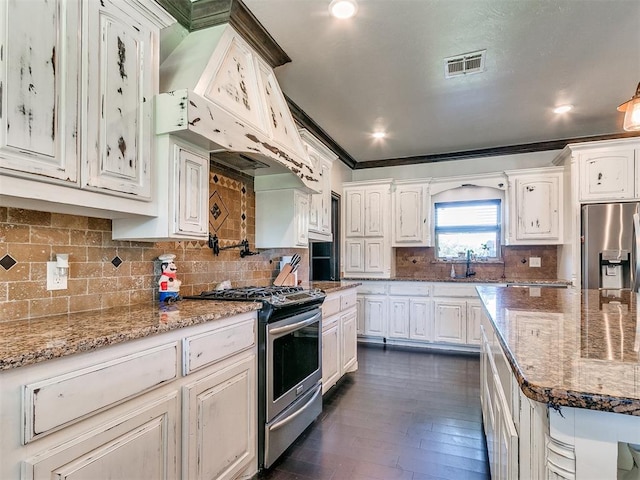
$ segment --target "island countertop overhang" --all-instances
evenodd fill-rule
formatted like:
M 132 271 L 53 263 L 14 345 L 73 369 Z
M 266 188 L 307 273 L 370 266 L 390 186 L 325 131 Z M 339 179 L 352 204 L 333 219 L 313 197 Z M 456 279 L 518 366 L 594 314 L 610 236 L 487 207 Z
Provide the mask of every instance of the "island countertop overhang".
M 493 327 L 498 341 L 523 392 L 527 397 L 555 408 L 565 406 L 612 412 L 640 416 L 640 367 L 638 347 L 640 340 L 638 324 L 637 294 L 628 291 L 578 290 L 537 287 L 518 289 L 494 286 L 482 286 L 477 289 L 485 311 Z

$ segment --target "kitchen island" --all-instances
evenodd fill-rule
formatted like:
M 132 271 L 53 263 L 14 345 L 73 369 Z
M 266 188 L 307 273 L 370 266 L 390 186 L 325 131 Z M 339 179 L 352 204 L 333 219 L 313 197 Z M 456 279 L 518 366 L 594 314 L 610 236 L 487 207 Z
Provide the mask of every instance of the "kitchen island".
M 481 356 L 481 395 L 485 431 L 494 478 L 616 479 L 618 467 L 631 467 L 627 443 L 640 443 L 640 332 L 638 321 L 637 294 L 615 290 L 577 290 L 537 287 L 509 287 L 483 286 L 477 288 L 483 306 Z

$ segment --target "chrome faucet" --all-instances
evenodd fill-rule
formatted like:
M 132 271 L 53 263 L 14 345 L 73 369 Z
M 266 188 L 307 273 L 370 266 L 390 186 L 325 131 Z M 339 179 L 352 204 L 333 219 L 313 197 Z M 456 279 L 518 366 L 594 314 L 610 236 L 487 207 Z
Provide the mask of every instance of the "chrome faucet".
M 466 268 L 465 277 L 469 277 L 473 276 L 477 273 L 471 269 L 471 253 L 472 251 L 470 249 L 466 251 Z

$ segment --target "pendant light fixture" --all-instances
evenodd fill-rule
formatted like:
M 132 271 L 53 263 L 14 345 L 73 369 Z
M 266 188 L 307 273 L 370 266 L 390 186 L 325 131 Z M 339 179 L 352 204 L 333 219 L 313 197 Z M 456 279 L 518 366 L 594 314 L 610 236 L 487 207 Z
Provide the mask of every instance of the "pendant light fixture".
M 329 11 L 331 15 L 339 19 L 347 19 L 352 17 L 356 14 L 358 10 L 358 6 L 356 0 L 332 0 L 329 6 Z
M 634 96 L 628 101 L 617 107 L 617 111 L 625 112 L 623 127 L 625 131 L 640 131 L 640 82 Z

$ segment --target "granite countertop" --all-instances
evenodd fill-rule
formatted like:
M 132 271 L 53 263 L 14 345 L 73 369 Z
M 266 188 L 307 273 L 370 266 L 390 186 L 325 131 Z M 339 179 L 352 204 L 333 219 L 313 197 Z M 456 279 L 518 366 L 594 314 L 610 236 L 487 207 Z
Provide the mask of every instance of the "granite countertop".
M 528 285 L 539 286 L 572 286 L 570 281 L 555 279 L 480 279 L 475 277 L 451 278 L 435 279 L 427 278 L 397 277 L 387 278 L 372 278 L 362 277 L 345 279 L 357 282 L 360 281 L 413 281 L 418 282 L 447 283 L 494 284 L 500 284 L 530 286 Z
M 258 310 L 262 304 L 258 302 L 230 302 L 183 300 L 173 304 L 144 304 L 100 310 L 0 323 L 0 371 L 29 365 L 55 358 L 87 351 L 189 326 L 203 323 L 251 311 Z
M 352 281 L 310 281 L 306 288 L 317 289 L 322 291 L 327 294 L 356 287 L 362 284 L 361 283 Z
M 578 290 L 551 288 L 509 288 L 493 286 L 477 287 L 481 299 L 497 332 L 499 341 L 523 392 L 530 398 L 557 408 L 563 406 L 593 409 L 640 416 L 640 322 L 638 306 L 638 294 L 616 290 Z

